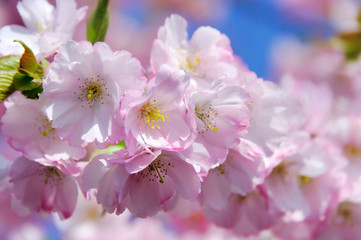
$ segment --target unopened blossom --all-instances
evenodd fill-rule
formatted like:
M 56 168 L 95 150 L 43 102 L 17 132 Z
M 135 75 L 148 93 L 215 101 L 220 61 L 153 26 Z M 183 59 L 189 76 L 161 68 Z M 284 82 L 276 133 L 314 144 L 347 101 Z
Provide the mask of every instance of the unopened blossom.
M 240 142 L 240 137 L 245 135 L 249 126 L 249 110 L 247 104 L 249 96 L 242 88 L 227 86 L 228 87 L 220 86 L 208 91 L 195 91 L 190 93 L 187 98 L 191 106 L 191 112 L 193 113 L 196 123 L 197 137 L 192 145 L 188 148 L 181 152 L 188 160 L 199 165 L 205 173 L 213 166 L 220 164 L 224 161 L 228 153 L 228 149 L 236 145 Z
M 78 191 L 76 183 L 73 177 L 62 172 L 57 167 L 49 167 L 30 160 L 24 157 L 21 157 L 14 162 L 10 171 L 10 180 L 13 185 L 13 192 L 15 196 L 21 203 L 24 206 L 32 212 L 43 212 L 48 213 L 55 212 L 59 214 L 61 218 L 69 218 L 72 214 L 74 210 L 76 202 Z
M 138 88 L 142 88 L 143 80 L 143 70 L 139 61 L 131 57 L 130 53 L 126 51 L 114 52 L 104 43 L 98 42 L 93 46 L 89 41 L 77 42 L 71 41 L 62 46 L 61 50 L 55 57 L 53 63 L 49 66 L 46 77 L 44 80 L 44 91 L 40 98 L 43 98 L 47 105 L 46 110 L 49 120 L 52 121 L 51 127 L 56 129 L 57 134 L 62 138 L 68 140 L 71 145 L 78 146 L 85 142 L 92 142 L 96 141 L 100 143 L 108 142 L 113 143 L 117 143 L 123 139 L 122 121 L 119 108 L 122 94 L 131 87 Z
M 187 104 L 184 100 L 184 96 L 189 83 L 189 75 L 187 75 L 181 70 L 166 65 L 162 65 L 157 74 L 147 85 L 145 90 L 134 90 L 126 93 L 122 102 L 122 112 L 124 119 L 125 132 L 128 138 L 126 141 L 127 144 L 134 139 L 139 143 L 146 146 L 174 150 L 181 150 L 191 145 L 195 136 L 194 120 L 187 109 Z M 135 145 L 130 142 L 129 145 Z
M 126 149 L 108 156 L 102 155 L 91 161 L 85 169 L 82 177 L 83 181 L 83 187 L 86 189 L 97 188 L 97 199 L 98 203 L 102 204 L 105 210 L 111 213 L 115 211 L 118 214 L 122 213 L 127 207 L 134 216 L 142 217 L 152 216 L 164 208 L 179 195 L 183 198 L 193 200 L 197 197 L 200 190 L 200 181 L 192 165 L 189 164 L 181 159 L 176 152 L 161 151 L 162 153 L 156 151 L 155 153 L 140 149 L 135 157 L 126 154 Z M 137 169 L 133 167 L 129 169 L 129 165 L 133 161 L 140 163 L 148 162 L 151 160 L 148 165 L 138 164 L 134 166 L 142 166 Z
M 6 112 L 1 119 L 2 123 L 2 130 L 9 139 L 10 145 L 15 149 L 23 153 L 28 158 L 48 165 L 55 161 L 59 164 L 67 166 L 71 168 L 77 168 L 70 165 L 75 165 L 71 159 L 79 159 L 85 156 L 85 151 L 82 146 L 76 147 L 70 146 L 68 142 L 60 139 L 57 135 L 55 129 L 51 127 L 51 122 L 46 115 L 45 110 L 45 105 L 40 101 L 25 98 L 24 96 L 19 93 L 15 93 L 5 102 Z
M 239 75 L 238 65 L 238 61 L 234 58 L 229 39 L 214 28 L 208 27 L 201 27 L 196 30 L 188 43 L 187 36 L 187 21 L 178 15 L 173 14 L 165 20 L 165 24 L 158 30 L 158 38 L 155 40 L 151 54 L 151 62 L 153 71 L 158 72 L 161 65 L 166 64 L 177 67 L 183 70 L 191 75 L 191 83 L 190 88 L 197 88 L 206 89 L 210 88 L 213 82 L 225 78 L 233 79 Z
M 76 27 L 85 16 L 87 7 L 83 7 L 77 10 L 75 0 L 56 0 L 56 8 L 46 0 L 24 0 L 17 3 L 17 8 L 25 26 L 11 25 L 6 26 L 0 29 L 0 55 L 10 55 L 14 54 L 21 55 L 24 49 L 17 43 L 13 43 L 14 40 L 21 40 L 26 43 L 38 58 L 44 58 L 54 53 L 61 45 L 70 40 Z

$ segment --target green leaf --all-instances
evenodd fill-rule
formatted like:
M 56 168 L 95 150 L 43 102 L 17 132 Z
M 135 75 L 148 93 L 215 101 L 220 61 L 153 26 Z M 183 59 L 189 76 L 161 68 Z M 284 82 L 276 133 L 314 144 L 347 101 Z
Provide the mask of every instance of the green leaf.
M 0 102 L 4 101 L 7 97 L 11 95 L 15 90 L 14 86 L 12 85 L 14 76 L 15 76 L 18 71 L 20 59 L 20 56 L 16 56 L 12 55 L 10 56 L 0 57 Z
M 10 55 L 8 56 L 0 57 L 0 70 L 14 70 L 19 68 L 20 56 L 14 55 Z
M 38 64 L 35 56 L 32 51 L 26 44 L 19 40 L 14 40 L 14 42 L 17 42 L 21 44 L 25 50 L 20 60 L 20 69 L 22 69 L 28 72 L 36 72 L 38 69 Z
M 106 35 L 109 23 L 109 0 L 99 0 L 97 6 L 91 14 L 87 21 L 87 40 L 91 42 L 93 44 L 96 42 L 105 40 Z

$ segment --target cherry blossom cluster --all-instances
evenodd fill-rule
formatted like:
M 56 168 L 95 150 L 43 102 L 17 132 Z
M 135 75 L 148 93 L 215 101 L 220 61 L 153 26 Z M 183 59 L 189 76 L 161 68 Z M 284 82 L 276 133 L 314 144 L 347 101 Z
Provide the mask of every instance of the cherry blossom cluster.
M 43 0 L 22 0 L 17 6 L 26 27 L 11 25 L 0 28 L 0 56 L 21 55 L 24 49 L 12 40 L 21 40 L 31 49 L 39 62 L 45 58 L 51 62 L 42 81 L 43 91 L 37 100 L 27 98 L 16 91 L 1 104 L 1 141 L 0 190 L 12 197 L 12 208 L 22 215 L 37 212 L 44 214 L 57 213 L 61 219 L 71 218 L 78 202 L 78 193 L 95 200 L 108 213 L 122 214 L 127 208 L 134 217 L 144 218 L 181 208 L 192 207 L 208 221 L 227 229 L 239 236 L 257 235 L 267 229 L 278 239 L 356 239 L 361 235 L 360 195 L 361 125 L 361 100 L 360 61 L 346 62 L 342 51 L 334 48 L 324 50 L 302 49 L 293 55 L 292 49 L 287 50 L 279 62 L 290 74 L 282 78 L 280 86 L 257 77 L 233 52 L 228 37 L 209 26 L 200 27 L 188 38 L 186 20 L 176 14 L 171 15 L 159 29 L 151 51 L 150 67 L 146 71 L 143 65 L 126 50 L 114 51 L 104 42 L 73 41 L 72 35 L 76 26 L 85 16 L 86 8 L 77 9 L 75 0 L 57 1 L 56 7 Z

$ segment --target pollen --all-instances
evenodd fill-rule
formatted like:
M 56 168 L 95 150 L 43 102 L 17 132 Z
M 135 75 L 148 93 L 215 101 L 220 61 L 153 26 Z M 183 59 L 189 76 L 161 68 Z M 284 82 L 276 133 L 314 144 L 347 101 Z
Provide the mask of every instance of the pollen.
M 160 129 L 160 123 L 166 121 L 169 115 L 170 114 L 165 112 L 167 111 L 164 109 L 160 109 L 156 104 L 156 100 L 154 100 L 149 102 L 141 108 L 141 113 L 139 117 L 143 118 L 145 121 L 145 123 L 149 124 L 151 128 L 152 129 L 156 129 L 154 128 Z
M 197 106 L 195 109 L 196 116 L 203 122 L 204 126 L 205 127 L 200 127 L 199 132 L 199 133 L 203 133 L 209 130 L 210 128 L 213 132 L 217 132 L 218 129 L 217 128 L 216 123 L 217 113 L 214 109 L 211 104 L 204 104 L 206 105 Z

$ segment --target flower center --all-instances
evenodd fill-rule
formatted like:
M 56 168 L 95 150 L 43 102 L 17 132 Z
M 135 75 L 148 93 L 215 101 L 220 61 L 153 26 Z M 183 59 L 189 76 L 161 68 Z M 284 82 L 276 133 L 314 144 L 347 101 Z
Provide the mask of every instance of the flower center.
M 354 223 L 352 215 L 352 204 L 349 202 L 343 202 L 339 204 L 337 211 L 338 216 L 342 217 L 351 227 L 355 224 Z
M 45 167 L 41 169 L 40 168 L 39 175 L 40 175 L 44 176 L 44 180 L 43 180 L 45 184 L 51 183 L 49 184 L 57 183 L 61 182 L 64 176 L 64 175 L 58 168 L 54 167 Z
M 274 168 L 273 169 L 270 175 L 277 176 L 284 176 L 288 174 L 289 173 L 286 165 L 284 162 L 282 162 Z
M 211 104 L 205 104 L 207 105 L 197 106 L 195 109 L 196 116 L 201 120 L 206 128 L 205 129 L 203 128 L 198 132 L 200 133 L 204 133 L 204 132 L 209 130 L 210 129 L 214 131 L 215 132 L 217 132 L 216 122 L 215 119 L 217 116 L 217 112 L 213 109 Z
M 49 132 L 51 132 L 55 130 L 55 129 L 51 127 L 52 121 L 48 121 L 47 125 L 45 129 L 42 134 L 44 137 L 48 136 Z
M 196 72 L 196 70 L 199 65 L 201 61 L 201 59 L 197 57 L 195 58 L 196 57 L 192 54 L 187 53 L 187 51 L 178 49 L 179 57 L 178 56 L 179 61 L 179 68 L 186 72 L 186 73 L 190 73 L 195 74 Z
M 85 79 L 82 84 L 81 83 L 78 87 L 79 89 L 79 93 L 75 92 L 73 94 L 78 95 L 78 99 L 82 102 L 82 109 L 84 106 L 84 102 L 86 107 L 87 104 L 90 108 L 91 107 L 97 102 L 101 102 L 99 103 L 104 104 L 103 98 L 104 94 L 104 93 L 107 89 L 106 84 L 104 81 L 104 78 L 100 78 L 98 74 L 96 78 L 90 77 L 92 78 L 85 78 Z M 80 77 L 77 81 L 81 81 Z M 107 94 L 105 95 L 109 96 L 111 95 Z
M 153 182 L 156 180 L 160 181 L 158 182 L 160 183 L 164 183 L 164 179 L 168 174 L 168 167 L 175 167 L 171 163 L 163 159 L 159 156 L 148 166 L 148 167 L 139 173 L 142 177 L 143 179 L 147 178 L 148 180 Z
M 360 149 L 356 146 L 353 144 L 348 144 L 344 146 L 344 152 L 347 157 L 351 160 L 357 158 L 361 158 L 361 149 Z
M 169 115 L 170 114 L 165 112 L 166 110 L 164 109 L 160 110 L 158 106 L 154 105 L 156 102 L 156 100 L 151 101 L 153 102 L 149 102 L 141 108 L 141 113 L 139 117 L 145 119 L 145 123 L 149 124 L 150 125 L 152 129 L 156 128 L 160 129 L 159 123 L 161 122 L 165 122 L 167 119 Z
M 50 120 L 44 115 L 43 116 L 36 117 L 36 121 L 40 124 L 37 127 L 43 138 L 44 137 L 55 139 L 57 137 L 55 129 L 51 127 L 52 121 L 48 121 Z M 40 117 L 40 119 L 38 118 Z
M 307 176 L 304 176 L 300 175 L 299 174 L 298 179 L 299 184 L 301 187 L 306 185 L 307 184 L 311 182 L 312 178 L 311 178 Z
M 47 28 L 46 30 L 46 27 L 43 26 L 38 22 L 35 24 L 38 29 L 39 29 L 40 33 L 42 33 L 46 32 Z

